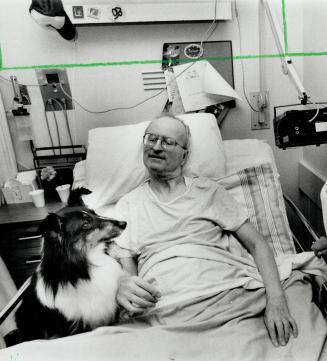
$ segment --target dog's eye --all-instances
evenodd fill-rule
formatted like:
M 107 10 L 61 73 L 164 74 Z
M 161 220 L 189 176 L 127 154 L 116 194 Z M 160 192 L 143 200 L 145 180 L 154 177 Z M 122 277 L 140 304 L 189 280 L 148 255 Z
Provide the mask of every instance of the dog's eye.
M 88 230 L 88 229 L 92 228 L 92 221 L 90 217 L 83 217 L 83 222 L 82 227 L 84 230 Z

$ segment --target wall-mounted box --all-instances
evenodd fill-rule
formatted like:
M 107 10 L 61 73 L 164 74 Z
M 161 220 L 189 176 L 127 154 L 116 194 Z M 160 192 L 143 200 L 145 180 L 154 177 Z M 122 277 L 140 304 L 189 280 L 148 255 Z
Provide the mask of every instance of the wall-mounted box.
M 105 0 L 63 0 L 64 8 L 68 16 L 74 25 L 93 25 L 123 23 L 142 23 L 167 22 L 212 21 L 216 16 L 216 20 L 232 20 L 232 9 L 231 0 L 192 0 L 124 0 L 112 2 Z
M 74 109 L 73 103 L 71 97 L 71 92 L 70 88 L 67 73 L 65 69 L 50 68 L 52 69 L 36 69 L 36 74 L 45 108 L 45 112 L 54 111 L 58 111 L 69 110 Z

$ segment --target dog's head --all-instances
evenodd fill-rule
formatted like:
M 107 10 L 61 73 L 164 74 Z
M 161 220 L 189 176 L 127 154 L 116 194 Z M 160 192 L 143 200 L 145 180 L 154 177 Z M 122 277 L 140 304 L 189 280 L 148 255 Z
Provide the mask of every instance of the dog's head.
M 68 269 L 70 273 L 74 272 L 72 268 L 78 268 L 79 277 L 82 268 L 87 268 L 89 254 L 94 249 L 100 246 L 103 251 L 105 248 L 105 243 L 110 241 L 119 236 L 126 226 L 126 222 L 119 221 L 97 215 L 94 211 L 86 207 L 81 196 L 91 192 L 84 188 L 79 188 L 71 192 L 67 206 L 63 208 L 56 213 L 52 213 L 47 216 L 41 224 L 40 229 L 43 236 L 43 244 L 41 268 L 46 263 L 54 264 L 57 273 L 61 267 L 63 272 Z
M 50 242 L 55 246 L 63 246 L 66 248 L 73 248 L 81 252 L 96 246 L 100 242 L 107 242 L 117 237 L 126 227 L 126 222 L 116 220 L 98 215 L 92 210 L 86 207 L 82 199 L 82 195 L 92 193 L 84 188 L 79 188 L 72 191 L 68 200 L 67 206 L 63 208 L 56 213 L 49 214 L 41 224 L 40 230 L 44 237 L 44 242 Z

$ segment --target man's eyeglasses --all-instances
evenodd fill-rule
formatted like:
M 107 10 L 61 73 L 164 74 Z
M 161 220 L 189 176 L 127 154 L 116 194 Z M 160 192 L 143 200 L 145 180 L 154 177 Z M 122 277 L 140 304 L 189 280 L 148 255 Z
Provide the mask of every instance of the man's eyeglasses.
M 146 133 L 143 137 L 143 142 L 144 146 L 150 147 L 154 147 L 160 139 L 160 143 L 163 149 L 168 150 L 172 150 L 178 145 L 184 149 L 188 149 L 184 146 L 183 146 L 177 142 L 174 138 L 156 135 L 157 134 Z

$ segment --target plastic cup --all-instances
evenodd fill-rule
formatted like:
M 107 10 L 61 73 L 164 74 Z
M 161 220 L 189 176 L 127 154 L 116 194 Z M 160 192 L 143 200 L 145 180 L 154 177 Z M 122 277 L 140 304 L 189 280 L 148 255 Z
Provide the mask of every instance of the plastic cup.
M 61 202 L 66 203 L 67 203 L 68 198 L 70 193 L 70 184 L 66 184 L 58 186 L 55 188 L 60 198 Z
M 29 196 L 30 195 L 35 206 L 35 207 L 40 208 L 45 206 L 44 190 L 42 189 L 37 189 L 39 190 L 34 190 L 29 192 Z

